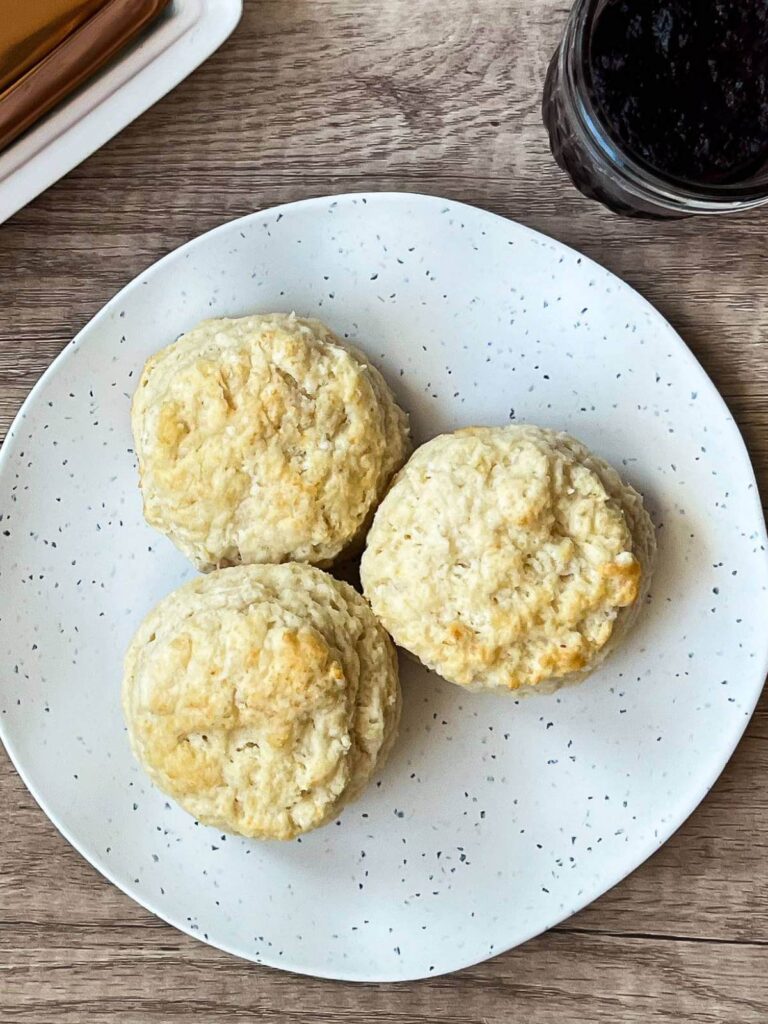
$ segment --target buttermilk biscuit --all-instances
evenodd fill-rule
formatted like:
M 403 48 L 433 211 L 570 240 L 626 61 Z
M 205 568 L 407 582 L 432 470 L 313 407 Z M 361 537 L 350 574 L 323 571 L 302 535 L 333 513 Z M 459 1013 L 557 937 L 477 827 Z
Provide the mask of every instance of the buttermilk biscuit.
M 274 314 L 205 321 L 147 361 L 133 400 L 132 421 L 146 520 L 164 533 L 203 571 L 240 563 L 302 561 L 324 566 L 360 547 L 371 516 L 392 476 L 409 455 L 408 421 L 379 372 L 358 352 L 344 345 L 320 321 Z
M 550 692 L 564 684 L 580 681 L 617 645 L 630 626 L 647 594 L 655 548 L 654 530 L 639 493 L 623 483 L 615 470 L 570 436 L 528 425 L 497 428 L 472 428 L 437 437 L 417 450 L 398 477 L 375 515 L 361 566 L 362 585 L 374 611 L 396 642 L 446 679 L 469 688 Z
M 122 695 L 124 713 L 133 752 L 154 783 L 204 824 L 250 837 L 288 839 L 325 823 L 360 792 L 387 755 L 396 735 L 401 703 L 395 649 L 363 599 L 351 587 L 308 565 L 290 563 L 229 568 L 196 579 L 165 598 L 145 619 L 127 651 Z

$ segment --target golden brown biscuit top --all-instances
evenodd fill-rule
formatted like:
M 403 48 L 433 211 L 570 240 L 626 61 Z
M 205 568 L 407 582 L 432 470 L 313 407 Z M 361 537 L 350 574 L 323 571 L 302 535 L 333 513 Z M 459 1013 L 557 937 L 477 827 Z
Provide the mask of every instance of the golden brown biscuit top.
M 353 351 L 345 347 L 320 322 L 276 314 L 205 322 L 147 361 L 133 404 L 133 423 L 147 520 L 168 534 L 201 568 L 252 562 L 306 561 L 326 565 L 357 539 L 394 471 L 403 463 L 408 451 L 407 421 L 378 372 Z
M 155 783 L 204 822 L 247 835 L 288 839 L 324 822 L 345 800 L 359 792 L 393 737 L 399 711 L 397 668 L 390 642 L 363 600 L 347 586 L 306 565 L 289 565 L 230 568 L 194 581 L 163 600 L 142 624 L 126 656 L 123 703 L 133 749 Z
M 533 427 L 470 428 L 437 437 L 418 450 L 399 475 L 376 515 L 360 570 L 367 598 L 396 641 L 450 680 L 467 686 L 528 687 L 586 669 L 609 641 L 619 611 L 637 600 L 642 572 L 618 492 L 624 486 L 606 463 L 598 467 L 585 448 L 570 438 Z M 614 487 L 609 489 L 606 473 L 612 474 Z

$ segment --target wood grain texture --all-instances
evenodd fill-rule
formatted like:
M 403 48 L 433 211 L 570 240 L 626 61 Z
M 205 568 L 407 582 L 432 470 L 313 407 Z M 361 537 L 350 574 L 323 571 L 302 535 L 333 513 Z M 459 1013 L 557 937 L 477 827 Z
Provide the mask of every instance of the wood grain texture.
M 572 244 L 619 274 L 650 299 L 674 323 L 718 385 L 746 436 L 765 498 L 768 487 L 768 214 L 656 224 L 622 220 L 580 197 L 549 157 L 538 108 L 546 64 L 556 43 L 567 5 L 549 0 L 248 0 L 242 24 L 224 48 L 179 88 L 0 230 L 0 437 L 35 380 L 59 350 L 117 289 L 166 251 L 224 220 L 283 201 L 355 190 L 424 191 L 484 206 Z M 454 976 L 398 986 L 359 986 L 311 980 L 253 967 L 195 942 L 160 923 L 106 882 L 57 835 L 4 757 L 0 766 L 0 1020 L 5 1024 L 189 1020 L 195 1013 L 203 1021 L 411 1022 L 569 1024 L 672 1022 L 765 1024 L 768 1010 L 768 702 L 764 699 L 736 755 L 706 801 L 668 844 L 623 884 L 557 929 L 502 957 Z

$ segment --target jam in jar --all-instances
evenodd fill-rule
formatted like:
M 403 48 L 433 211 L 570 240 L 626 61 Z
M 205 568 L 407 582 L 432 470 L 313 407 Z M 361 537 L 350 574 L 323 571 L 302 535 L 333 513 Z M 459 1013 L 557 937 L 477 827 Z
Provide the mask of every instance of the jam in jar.
M 561 44 L 549 67 L 542 110 L 555 157 L 581 191 L 623 214 L 668 217 L 732 211 L 768 202 L 768 0 L 581 0 L 573 7 Z

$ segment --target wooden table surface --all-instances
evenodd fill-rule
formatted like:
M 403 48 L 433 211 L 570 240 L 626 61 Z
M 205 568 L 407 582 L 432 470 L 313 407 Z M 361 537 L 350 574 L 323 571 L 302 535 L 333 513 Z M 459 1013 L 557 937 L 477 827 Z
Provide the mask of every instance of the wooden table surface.
M 612 269 L 652 301 L 680 331 L 718 385 L 746 436 L 764 496 L 768 485 L 768 213 L 664 224 L 620 220 L 577 194 L 551 160 L 539 113 L 542 81 L 568 5 L 556 0 L 246 0 L 243 21 L 229 42 L 193 76 L 69 176 L 0 228 L 0 437 L 38 376 L 67 341 L 121 286 L 166 251 L 228 218 L 302 197 L 360 190 L 408 190 L 438 194 L 489 208 L 573 245 Z M 5 1024 L 200 1021 L 403 1022 L 574 1024 L 692 1021 L 766 1024 L 768 1008 L 768 701 L 763 700 L 735 756 L 709 797 L 667 845 L 632 876 L 581 913 L 524 946 L 460 974 L 413 984 L 362 986 L 307 979 L 244 963 L 177 933 L 111 886 L 66 843 L 35 804 L 4 755 L 0 755 L 0 1020 Z

